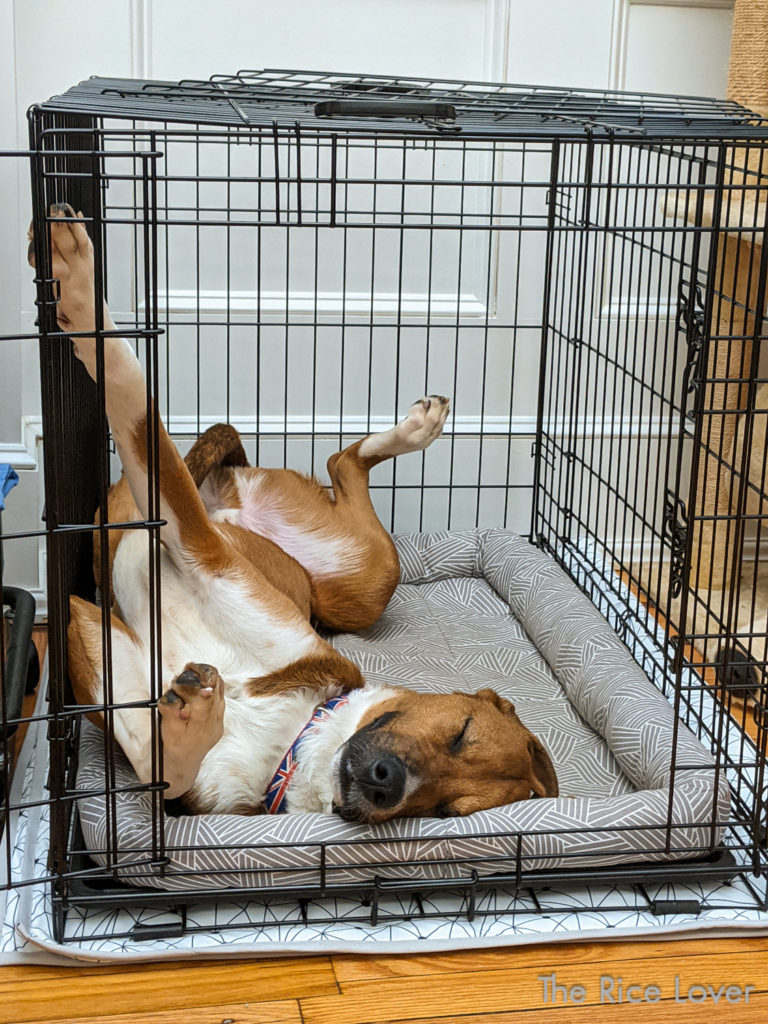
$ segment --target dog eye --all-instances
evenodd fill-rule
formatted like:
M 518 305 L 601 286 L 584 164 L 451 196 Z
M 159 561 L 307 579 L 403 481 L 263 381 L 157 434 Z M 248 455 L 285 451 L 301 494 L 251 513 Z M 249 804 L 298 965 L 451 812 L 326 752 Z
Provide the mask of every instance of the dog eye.
M 447 804 L 439 804 L 434 810 L 432 816 L 439 818 L 445 818 L 455 816 L 455 814 Z
M 452 754 L 458 753 L 464 742 L 467 729 L 472 720 L 471 717 L 466 719 L 461 730 L 454 738 L 449 745 L 449 749 Z
M 395 718 L 399 716 L 399 712 L 393 711 L 389 711 L 380 715 L 361 730 L 367 732 L 374 731 L 380 728 Z

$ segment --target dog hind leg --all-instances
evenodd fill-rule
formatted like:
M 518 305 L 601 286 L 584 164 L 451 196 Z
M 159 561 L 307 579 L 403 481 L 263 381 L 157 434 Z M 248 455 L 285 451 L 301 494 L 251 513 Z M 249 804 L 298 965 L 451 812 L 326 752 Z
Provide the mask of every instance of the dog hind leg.
M 442 432 L 450 407 L 449 399 L 440 396 L 428 396 L 413 403 L 405 419 L 387 431 L 372 434 L 332 456 L 327 464 L 335 499 L 331 506 L 335 536 L 347 538 L 347 547 L 361 553 L 354 567 L 340 565 L 340 571 L 313 580 L 313 614 L 326 625 L 336 629 L 354 631 L 367 628 L 382 614 L 399 580 L 399 561 L 391 536 L 378 519 L 371 500 L 369 488 L 369 471 L 378 464 L 401 454 L 426 449 Z
M 361 459 L 372 460 L 371 465 L 396 456 L 425 449 L 441 434 L 450 409 L 450 402 L 447 397 L 432 395 L 418 400 L 413 403 L 406 418 L 389 430 L 369 435 L 363 439 L 358 450 Z

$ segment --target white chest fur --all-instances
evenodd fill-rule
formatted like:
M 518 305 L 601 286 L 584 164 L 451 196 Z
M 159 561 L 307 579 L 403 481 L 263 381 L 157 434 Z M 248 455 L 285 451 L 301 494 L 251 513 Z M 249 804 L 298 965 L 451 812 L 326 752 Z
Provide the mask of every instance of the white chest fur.
M 285 754 L 311 717 L 318 701 L 317 693 L 304 690 L 277 697 L 251 698 L 239 697 L 227 702 L 224 721 L 224 735 L 204 759 L 192 795 L 196 808 L 205 813 L 226 813 L 258 806 L 263 801 L 265 792 Z M 357 729 L 361 718 L 376 704 L 395 693 L 387 687 L 366 687 L 350 694 L 348 703 L 337 709 L 303 739 L 298 752 L 298 763 L 287 792 L 287 809 L 291 812 L 331 812 L 333 798 L 332 768 L 335 755 Z

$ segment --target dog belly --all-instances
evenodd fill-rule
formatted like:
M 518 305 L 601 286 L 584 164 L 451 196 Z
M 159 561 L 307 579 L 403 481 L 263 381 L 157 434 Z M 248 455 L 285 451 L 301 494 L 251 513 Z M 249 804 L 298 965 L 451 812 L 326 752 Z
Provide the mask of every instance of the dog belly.
M 294 507 L 279 490 L 268 489 L 264 485 L 266 477 L 255 470 L 237 477 L 240 506 L 233 519 L 234 510 L 219 510 L 218 517 L 232 517 L 231 521 L 272 541 L 302 565 L 310 576 L 319 579 L 359 572 L 363 559 L 363 552 L 348 531 L 340 533 L 329 527 L 329 509 L 323 509 L 324 514 L 315 514 L 310 501 L 301 508 Z

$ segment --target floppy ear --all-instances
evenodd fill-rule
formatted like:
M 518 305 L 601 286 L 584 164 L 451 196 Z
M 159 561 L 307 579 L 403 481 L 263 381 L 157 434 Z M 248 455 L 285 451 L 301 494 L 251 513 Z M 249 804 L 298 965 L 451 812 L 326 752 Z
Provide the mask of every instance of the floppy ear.
M 549 756 L 541 743 L 536 737 L 529 733 L 528 749 L 531 757 L 531 787 L 539 797 L 557 797 L 559 793 L 558 783 L 555 771 Z
M 531 761 L 531 787 L 538 797 L 557 797 L 559 790 L 555 771 L 551 761 L 543 745 L 524 725 L 516 714 L 514 705 L 490 688 L 486 688 L 477 692 L 476 696 L 491 703 L 504 713 L 512 716 L 528 736 L 528 751 Z
M 510 701 L 502 697 L 495 691 L 489 688 L 485 688 L 476 692 L 476 697 L 492 704 L 505 714 L 515 714 L 515 707 Z

